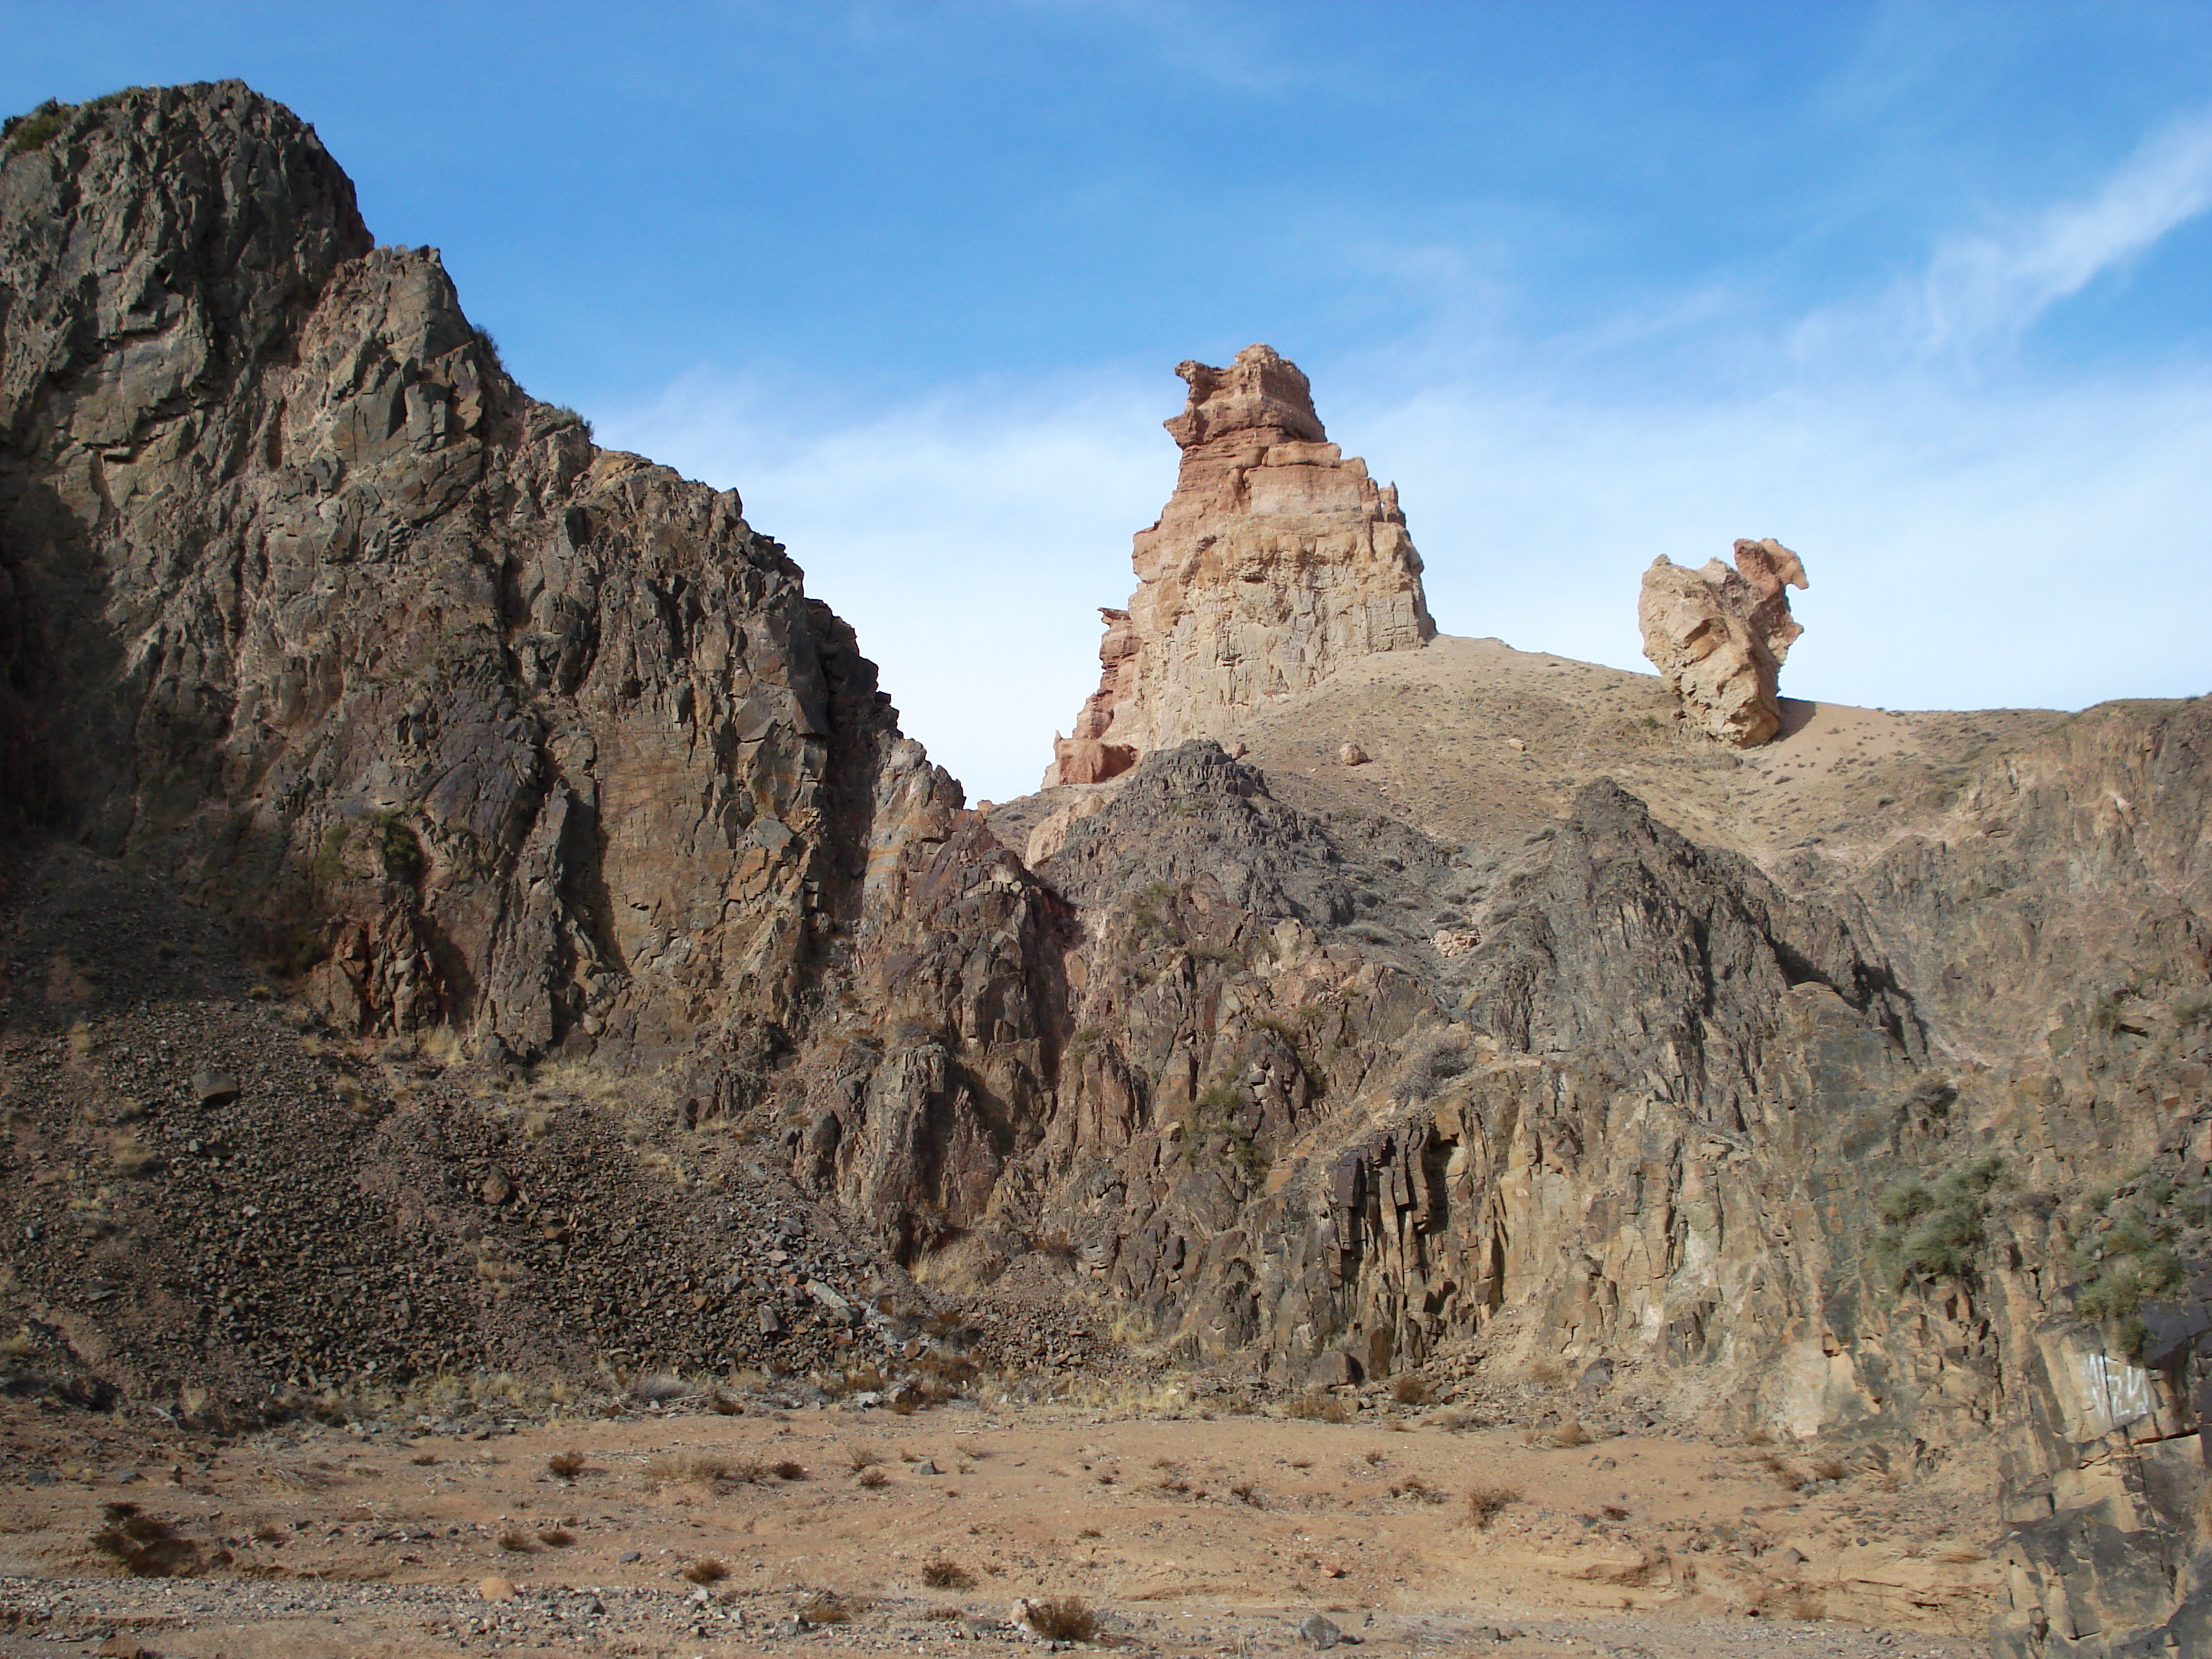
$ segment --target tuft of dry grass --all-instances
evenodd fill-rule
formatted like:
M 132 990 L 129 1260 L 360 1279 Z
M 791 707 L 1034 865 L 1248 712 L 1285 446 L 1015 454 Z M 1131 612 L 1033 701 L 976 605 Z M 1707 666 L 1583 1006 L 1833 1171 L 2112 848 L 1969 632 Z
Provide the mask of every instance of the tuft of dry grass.
M 542 1528 L 537 1534 L 538 1542 L 550 1548 L 565 1548 L 575 1543 L 574 1535 L 565 1528 L 558 1526 Z
M 793 1482 L 806 1480 L 809 1477 L 808 1472 L 804 1466 L 793 1460 L 781 1460 L 770 1466 L 770 1472 L 782 1480 Z
M 1831 1455 L 1824 1455 L 1812 1459 L 1809 1467 L 1813 1478 L 1824 1480 L 1840 1481 L 1844 1476 L 1847 1468 L 1842 1460 Z
M 855 1446 L 848 1449 L 843 1455 L 849 1468 L 857 1474 L 883 1462 L 879 1453 L 869 1447 Z
M 1340 1424 L 1350 1421 L 1353 1414 L 1352 1408 L 1340 1397 L 1321 1391 L 1312 1391 L 1293 1396 L 1285 1407 L 1286 1415 L 1297 1420 L 1316 1420 Z
M 641 1472 L 641 1480 L 648 1489 L 657 1491 L 673 1486 L 690 1486 L 712 1491 L 726 1485 L 757 1483 L 768 1472 L 761 1465 L 749 1462 L 734 1463 L 718 1456 L 704 1454 L 669 1454 L 648 1461 Z
M 1239 1481 L 1230 1487 L 1231 1495 L 1241 1502 L 1255 1509 L 1266 1508 L 1263 1496 L 1258 1487 L 1249 1481 Z
M 858 1485 L 864 1489 L 872 1490 L 881 1489 L 889 1484 L 890 1478 L 884 1470 L 879 1468 L 869 1468 L 861 1471 L 858 1477 Z
M 441 1461 L 437 1455 L 432 1452 L 423 1451 L 414 1455 L 410 1461 L 416 1467 L 435 1467 Z
M 849 1622 L 854 1609 L 844 1599 L 834 1592 L 824 1591 L 811 1595 L 797 1610 L 797 1615 L 804 1624 L 816 1626 L 838 1625 Z
M 957 1620 L 963 1616 L 961 1609 L 956 1606 L 939 1604 L 927 1608 L 921 1616 L 927 1620 Z
M 714 1557 L 702 1557 L 692 1561 L 682 1570 L 682 1577 L 695 1584 L 704 1586 L 720 1582 L 727 1577 L 727 1570 L 721 1561 Z
M 1399 1404 L 1416 1407 L 1426 1404 L 1431 1397 L 1431 1391 L 1427 1384 L 1414 1373 L 1402 1373 L 1394 1379 L 1391 1389 L 1392 1398 Z
M 564 1480 L 573 1480 L 583 1472 L 586 1466 L 586 1460 L 581 1453 L 568 1449 L 553 1455 L 547 1460 L 547 1471 L 555 1478 Z
M 1097 1528 L 1086 1526 L 1077 1532 L 1075 1535 L 1079 1540 L 1103 1539 L 1103 1534 Z
M 1417 1476 L 1409 1475 L 1389 1489 L 1391 1497 L 1414 1499 L 1426 1504 L 1436 1504 L 1448 1501 L 1446 1493 Z
M 1469 1522 L 1478 1530 L 1486 1529 L 1498 1515 L 1509 1506 L 1522 1501 L 1523 1496 L 1517 1489 L 1480 1486 L 1469 1490 L 1468 1496 L 1468 1516 Z
M 1031 1629 L 1045 1640 L 1089 1643 L 1097 1636 L 1097 1616 L 1079 1596 L 1065 1596 L 1030 1601 L 1027 1605 L 1028 1622 Z
M 528 1532 L 520 1527 L 509 1526 L 501 1530 L 496 1540 L 500 1549 L 512 1553 L 532 1553 L 538 1547 L 538 1540 Z
M 939 1559 L 926 1564 L 921 1571 L 921 1581 L 926 1587 L 940 1589 L 966 1590 L 974 1589 L 978 1582 L 975 1575 L 963 1566 L 949 1559 Z

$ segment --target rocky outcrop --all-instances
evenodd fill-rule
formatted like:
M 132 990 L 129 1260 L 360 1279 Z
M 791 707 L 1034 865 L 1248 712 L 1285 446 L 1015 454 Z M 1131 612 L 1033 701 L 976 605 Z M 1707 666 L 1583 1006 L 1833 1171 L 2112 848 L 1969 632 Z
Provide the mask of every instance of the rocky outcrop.
M 1421 567 L 1392 486 L 1376 486 L 1360 461 L 1328 442 L 1303 373 L 1266 345 L 1254 344 L 1223 369 L 1186 361 L 1176 370 L 1190 386 L 1185 411 L 1165 424 L 1182 451 L 1177 484 L 1158 521 L 1135 537 L 1133 561 L 1139 585 L 1126 611 L 1106 610 L 1100 684 L 1082 708 L 1071 737 L 1057 738 L 1047 786 L 1098 782 L 1127 770 L 1143 752 L 1222 732 L 1237 711 L 1311 687 L 1351 658 L 1421 646 L 1435 635 L 1420 582 Z
M 1734 544 L 1735 571 L 1715 559 L 1695 571 L 1675 566 L 1662 555 L 1645 573 L 1638 611 L 1645 654 L 1680 699 L 1686 717 L 1703 732 L 1728 745 L 1744 749 L 1766 742 L 1780 730 L 1782 722 L 1778 689 L 1778 672 L 1791 644 L 1803 631 L 1790 614 L 1786 588 L 1808 586 L 1800 557 L 1771 538 Z
M 369 1035 L 447 1024 L 491 1053 L 592 1054 L 696 1068 L 722 1098 L 781 1044 L 831 958 L 851 951 L 870 887 L 896 878 L 896 845 L 948 832 L 958 791 L 904 740 L 848 629 L 804 594 L 798 567 L 744 520 L 739 499 L 593 445 L 586 425 L 523 394 L 464 313 L 435 250 L 375 247 L 343 175 L 302 123 L 238 83 L 133 92 L 69 112 L 42 145 L 8 155 L 0 179 L 0 720 L 29 819 L 167 876 L 238 915 L 342 1029 Z

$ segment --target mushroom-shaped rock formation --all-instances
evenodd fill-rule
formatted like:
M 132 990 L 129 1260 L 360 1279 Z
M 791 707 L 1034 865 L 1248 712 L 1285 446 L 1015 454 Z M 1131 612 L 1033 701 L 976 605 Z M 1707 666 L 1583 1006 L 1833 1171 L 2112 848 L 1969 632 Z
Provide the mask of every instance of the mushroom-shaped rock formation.
M 1164 424 L 1182 450 L 1177 486 L 1157 523 L 1134 537 L 1133 562 L 1139 584 L 1126 611 L 1105 610 L 1100 685 L 1084 705 L 1071 737 L 1057 738 L 1046 786 L 1101 781 L 1127 769 L 1143 752 L 1221 732 L 1236 711 L 1310 688 L 1349 658 L 1424 646 L 1435 634 L 1420 582 L 1421 562 L 1407 532 L 1394 485 L 1376 486 L 1362 463 L 1327 441 L 1304 374 L 1267 345 L 1255 343 L 1224 368 L 1185 361 L 1176 371 L 1190 386 L 1185 410 Z
M 1808 586 L 1800 556 L 1772 538 L 1735 542 L 1733 571 L 1717 558 L 1694 571 L 1659 556 L 1644 575 L 1638 611 L 1644 650 L 1691 720 L 1708 735 L 1735 748 L 1748 748 L 1766 742 L 1781 729 L 1778 671 L 1802 629 L 1790 613 L 1786 589 Z

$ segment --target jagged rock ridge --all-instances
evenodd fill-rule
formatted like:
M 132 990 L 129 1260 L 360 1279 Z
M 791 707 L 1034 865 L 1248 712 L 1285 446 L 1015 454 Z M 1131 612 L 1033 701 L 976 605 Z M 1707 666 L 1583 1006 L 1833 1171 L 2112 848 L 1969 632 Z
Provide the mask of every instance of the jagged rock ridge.
M 1231 713 L 1312 686 L 1351 657 L 1419 647 L 1433 636 L 1415 552 L 1393 485 L 1376 486 L 1362 463 L 1327 441 L 1304 374 L 1267 346 L 1251 345 L 1224 369 L 1186 361 L 1176 371 L 1189 386 L 1186 410 L 1165 423 L 1182 451 L 1176 488 L 1158 521 L 1134 538 L 1133 562 L 1139 585 L 1126 611 L 1102 609 L 1101 682 L 1079 714 L 1072 737 L 1057 738 L 1047 785 L 1098 782 L 1126 770 L 1141 753 L 1219 733 Z

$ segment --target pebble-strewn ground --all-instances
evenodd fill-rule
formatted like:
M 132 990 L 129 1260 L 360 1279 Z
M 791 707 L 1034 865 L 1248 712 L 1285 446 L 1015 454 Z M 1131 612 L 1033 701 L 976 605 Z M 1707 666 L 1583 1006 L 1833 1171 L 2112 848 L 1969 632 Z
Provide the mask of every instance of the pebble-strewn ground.
M 1890 1493 L 1863 1480 L 1821 1480 L 1799 1455 L 1632 1437 L 1547 1447 L 1413 1408 L 1370 1405 L 1351 1422 L 963 1405 L 903 1416 L 823 1404 L 782 1410 L 756 1395 L 739 1415 L 642 1413 L 617 1419 L 288 1429 L 219 1445 L 155 1426 L 94 1442 L 79 1412 L 9 1406 L 0 1515 L 0 1656 L 146 1653 L 191 1659 L 520 1653 L 681 1656 L 836 1649 L 974 1653 L 1036 1644 L 1010 1623 L 1018 1599 L 1079 1599 L 1096 1618 L 1097 1642 L 1160 1655 L 1280 1651 L 1310 1646 L 1298 1626 L 1317 1613 L 1359 1645 L 1383 1651 L 1638 1656 L 1783 1655 L 1960 1658 L 1978 1650 L 1990 1569 L 1936 1487 Z M 153 1547 L 191 1577 L 131 1577 L 113 1556 Z M 1471 1520 L 1470 1492 L 1497 1494 L 1485 1525 Z

